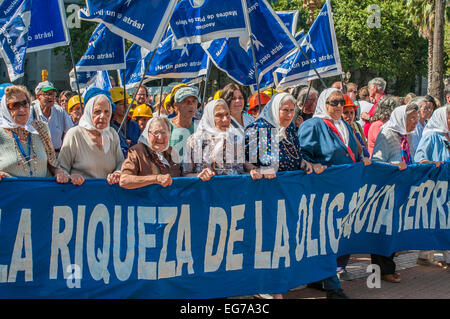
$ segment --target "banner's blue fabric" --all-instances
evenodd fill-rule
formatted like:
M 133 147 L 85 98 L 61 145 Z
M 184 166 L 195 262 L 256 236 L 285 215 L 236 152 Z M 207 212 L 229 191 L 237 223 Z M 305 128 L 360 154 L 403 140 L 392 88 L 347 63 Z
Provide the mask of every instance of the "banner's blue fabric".
M 295 40 L 284 25 L 280 19 L 265 0 L 247 0 L 247 4 L 249 13 L 249 21 L 252 32 L 256 58 L 256 65 L 258 69 L 259 82 L 265 73 L 270 71 L 282 61 L 290 53 L 296 48 Z M 229 38 L 228 37 L 202 44 L 211 59 L 218 68 L 227 73 L 228 76 L 242 85 L 256 85 L 257 81 L 255 74 L 253 56 L 249 38 Z
M 286 11 L 278 11 L 276 12 L 278 16 L 290 32 L 291 34 L 295 34 L 296 32 L 298 21 L 298 17 L 299 13 L 298 10 L 290 10 Z
M 276 179 L 253 180 L 248 176 L 221 176 L 204 183 L 197 178 L 176 178 L 170 187 L 155 185 L 133 190 L 108 185 L 105 180 L 88 180 L 81 186 L 57 184 L 53 178 L 4 178 L 0 183 L 0 298 L 209 298 L 246 295 L 258 293 L 283 293 L 292 288 L 329 277 L 336 273 L 336 257 L 343 254 L 370 253 L 389 255 L 396 251 L 422 249 L 450 249 L 449 162 L 437 168 L 433 165 L 413 165 L 403 172 L 391 165 L 375 163 L 367 167 L 358 163 L 328 168 L 324 173 L 307 175 L 302 171 L 279 173 Z
M 93 78 L 89 83 L 84 89 L 84 93 L 93 88 L 97 88 L 108 91 L 112 88 L 112 84 L 109 76 L 108 71 L 104 70 L 103 71 L 99 71 L 95 72 L 95 74 Z
M 147 49 L 136 44 L 133 44 L 128 50 L 125 57 L 126 63 L 126 67 L 124 71 L 120 70 L 119 72 L 121 81 L 123 81 L 123 72 L 125 72 L 125 82 L 127 86 L 137 85 L 140 81 L 145 72 L 146 67 L 151 57 L 152 52 Z
M 103 24 L 99 24 L 93 32 L 89 40 L 87 49 L 76 65 L 78 71 L 90 72 L 94 71 L 124 69 L 125 67 L 125 46 L 123 38 L 113 33 Z
M 207 42 L 215 39 L 227 37 L 239 37 L 247 35 L 243 13 L 242 0 L 229 0 L 225 1 L 209 0 L 182 0 L 177 4 L 170 21 L 170 25 L 178 44 L 195 43 Z
M 24 72 L 25 57 L 28 40 L 28 34 L 30 22 L 32 5 L 31 0 L 5 0 L 0 3 L 0 53 L 5 62 L 8 72 L 9 77 L 12 82 L 23 76 Z
M 70 40 L 69 34 L 67 28 L 66 18 L 64 4 L 62 0 L 35 0 L 32 1 L 31 20 L 28 35 L 28 43 L 27 52 L 33 52 L 68 45 Z
M 342 71 L 339 52 L 335 32 L 330 2 L 327 0 L 310 29 L 302 41 L 300 45 L 305 54 L 308 55 L 309 61 L 299 49 L 292 55 L 287 58 L 278 68 L 277 72 L 284 74 L 284 77 L 276 88 L 285 89 L 294 81 L 297 85 L 306 84 L 310 80 L 318 78 L 313 68 L 310 64 L 309 60 L 315 68 L 322 78 L 339 75 Z
M 141 0 L 86 0 L 87 7 L 80 10 L 80 18 L 89 21 L 94 21 L 105 24 L 112 32 L 150 50 L 156 49 L 163 35 L 166 30 L 171 16 L 178 0 L 157 1 Z

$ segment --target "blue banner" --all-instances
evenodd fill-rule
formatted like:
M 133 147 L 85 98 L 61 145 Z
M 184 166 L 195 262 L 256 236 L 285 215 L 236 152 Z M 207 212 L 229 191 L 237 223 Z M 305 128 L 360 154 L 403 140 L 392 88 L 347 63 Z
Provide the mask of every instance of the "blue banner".
M 69 44 L 70 38 L 67 27 L 64 4 L 62 0 L 34 0 L 32 3 L 32 12 L 30 25 L 28 35 L 28 45 L 27 52 L 33 52 L 57 47 L 67 45 Z
M 298 21 L 298 17 L 299 13 L 298 10 L 290 10 L 286 11 L 278 11 L 276 12 L 278 16 L 292 35 L 296 34 L 296 32 Z
M 261 293 L 283 293 L 292 288 L 336 275 L 336 257 L 343 254 L 372 253 L 386 255 L 405 250 L 437 250 L 450 249 L 449 162 L 437 168 L 433 165 L 413 165 L 402 171 L 391 165 L 374 163 L 367 167 L 359 163 L 328 168 L 324 173 L 307 175 L 302 171 L 279 173 L 276 179 L 253 180 L 248 176 L 221 176 L 204 183 L 197 178 L 175 178 L 173 184 L 165 189 L 157 184 L 133 190 L 108 185 L 105 180 L 88 180 L 81 186 L 57 184 L 53 178 L 4 178 L 0 183 L 0 298 L 213 298 Z
M 12 82 L 23 76 L 24 72 L 25 57 L 28 40 L 28 34 L 31 16 L 31 0 L 5 0 L 0 3 L 0 55 L 4 60 L 7 67 L 9 77 Z
M 248 35 L 243 14 L 242 0 L 229 0 L 225 1 L 209 0 L 182 0 L 177 4 L 170 21 L 170 25 L 178 44 L 207 42 L 215 39 L 227 37 L 239 37 Z
M 138 85 L 141 79 L 145 72 L 147 64 L 149 63 L 152 54 L 152 52 L 147 49 L 136 44 L 133 44 L 128 50 L 125 57 L 126 61 L 126 67 L 124 71 L 120 70 L 119 73 L 119 77 L 122 84 L 123 80 L 123 72 L 125 72 L 125 80 L 127 86 L 131 86 Z M 143 83 L 150 80 L 148 77 Z
M 87 50 L 76 65 L 77 71 L 86 71 L 108 70 L 125 69 L 125 48 L 124 39 L 113 33 L 103 24 L 99 24 L 94 31 L 89 40 Z
M 80 18 L 89 21 L 94 21 L 105 24 L 112 32 L 141 46 L 151 50 L 156 49 L 161 40 L 163 35 L 166 30 L 176 4 L 177 0 L 158 1 L 140 0 L 86 0 L 87 7 L 80 10 Z
M 265 0 L 247 0 L 249 16 L 249 22 L 251 27 L 258 71 L 259 79 L 256 79 L 252 51 L 249 38 L 225 38 L 216 40 L 203 44 L 210 58 L 218 68 L 227 73 L 228 76 L 242 85 L 252 85 L 261 80 L 265 73 L 270 71 L 282 61 L 284 60 L 286 56 L 296 48 L 295 40 L 284 25 L 280 19 Z
M 285 62 L 280 65 L 276 72 L 284 74 L 284 77 L 276 88 L 280 89 L 286 89 L 293 81 L 296 85 L 305 84 L 310 80 L 318 78 L 313 68 L 310 63 L 310 61 L 322 78 L 339 75 L 342 71 L 338 47 L 335 33 L 333 20 L 330 3 L 327 1 L 318 15 L 310 29 L 300 44 L 303 51 L 309 59 L 309 61 L 300 50 L 297 50 L 294 55 L 287 58 Z

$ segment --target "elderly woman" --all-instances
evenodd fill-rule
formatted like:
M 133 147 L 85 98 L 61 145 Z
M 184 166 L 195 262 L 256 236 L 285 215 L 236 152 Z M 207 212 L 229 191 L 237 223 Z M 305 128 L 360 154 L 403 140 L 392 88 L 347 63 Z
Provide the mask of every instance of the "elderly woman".
M 388 121 L 393 110 L 400 105 L 399 101 L 395 97 L 391 95 L 387 95 L 381 99 L 378 104 L 377 110 L 372 118 L 372 123 L 369 129 L 368 134 L 368 147 L 369 155 L 372 156 L 373 152 L 374 145 L 382 126 Z
M 0 104 L 0 178 L 9 176 L 22 177 L 44 177 L 52 175 L 55 176 L 58 183 L 64 183 L 68 182 L 68 177 L 59 166 L 46 123 L 37 120 L 35 116 L 30 116 L 30 110 L 31 96 L 24 86 L 11 85 L 6 88 Z
M 357 109 L 358 107 L 348 95 L 344 93 L 344 97 L 346 102 L 344 106 L 342 116 L 343 120 L 347 122 L 351 127 L 356 138 L 358 142 L 358 154 L 363 154 L 363 156 L 368 158 L 370 157 L 369 153 L 367 149 L 367 142 L 365 138 L 363 130 L 359 123 L 355 121 Z
M 414 130 L 418 120 L 419 103 L 415 103 L 414 99 L 407 105 L 403 105 L 394 109 L 390 117 L 389 121 L 384 124 L 376 140 L 372 157 L 373 161 L 389 163 L 397 166 L 401 170 L 406 169 L 408 165 L 413 163 L 413 150 L 411 146 L 411 139 L 410 135 Z M 395 271 L 396 265 L 393 259 L 394 254 L 389 257 L 371 254 L 372 263 L 380 266 L 382 279 L 393 283 L 397 283 L 401 282 L 400 274 Z
M 172 177 L 177 177 L 181 175 L 181 170 L 177 159 L 172 159 L 172 149 L 169 145 L 171 126 L 169 120 L 165 117 L 154 117 L 149 120 L 139 139 L 139 142 L 129 150 L 127 158 L 122 165 L 120 180 L 120 186 L 124 188 L 131 189 L 142 187 L 153 184 L 158 184 L 164 187 L 172 185 Z
M 302 153 L 314 162 L 325 166 L 345 164 L 349 164 L 361 161 L 366 165 L 370 165 L 371 161 L 358 152 L 358 142 L 350 125 L 342 119 L 343 112 L 346 101 L 340 90 L 334 88 L 330 88 L 325 90 L 320 94 L 315 112 L 312 119 L 304 122 L 300 127 L 298 134 L 299 140 L 302 147 Z M 322 283 L 323 287 L 327 292 L 327 298 L 347 298 L 341 288 L 337 275 L 326 279 Z M 338 258 L 337 262 L 339 269 L 344 270 L 349 258 L 349 254 Z
M 238 131 L 234 128 L 230 126 L 231 120 L 230 111 L 226 102 L 222 99 L 218 99 L 210 101 L 205 107 L 204 112 L 197 129 L 194 134 L 187 139 L 186 148 L 186 152 L 183 157 L 182 167 L 184 176 L 196 176 L 205 181 L 216 175 L 234 175 L 243 174 L 248 170 L 253 179 L 258 179 L 262 177 L 253 165 L 245 163 L 243 151 L 243 139 Z
M 435 111 L 426 125 L 414 157 L 415 162 L 420 163 L 435 163 L 437 167 L 443 161 L 450 162 L 450 104 L 448 104 L 443 107 L 439 108 Z M 443 251 L 444 259 L 443 263 L 433 259 L 433 251 L 420 252 L 417 262 L 418 264 L 430 266 L 432 265 L 449 268 L 450 266 L 450 250 Z
M 320 173 L 324 170 L 320 166 L 314 167 L 301 154 L 295 126 L 292 121 L 294 116 L 296 105 L 295 99 L 290 93 L 276 93 L 266 105 L 256 121 L 248 126 L 246 130 L 245 143 L 246 157 L 247 161 L 253 164 L 257 167 L 256 171 L 262 176 L 266 178 L 275 178 L 277 172 L 284 171 L 305 170 L 309 175 L 314 169 L 316 173 Z M 282 294 L 275 294 L 273 298 L 282 298 Z M 264 145 L 265 150 L 259 150 L 260 145 Z
M 422 136 L 423 131 L 428 121 L 431 117 L 433 113 L 436 108 L 436 103 L 434 97 L 427 95 L 423 97 L 418 97 L 414 98 L 420 105 L 418 113 L 418 122 L 415 129 L 411 135 L 412 137 L 412 146 L 415 151 L 418 146 L 420 140 Z
M 106 178 L 109 185 L 111 185 L 119 182 L 121 165 L 124 159 L 120 144 L 119 137 L 116 131 L 110 127 L 110 122 L 112 111 L 112 107 L 109 92 L 95 89 L 94 93 L 86 92 L 85 109 L 78 126 L 71 128 L 66 135 L 58 158 L 62 167 L 70 176 L 72 183 L 79 185 L 83 184 L 86 178 Z
M 248 114 L 244 113 L 244 109 L 247 104 L 247 97 L 243 89 L 238 85 L 234 83 L 228 83 L 223 89 L 221 94 L 221 98 L 225 100 L 230 110 L 231 116 L 231 125 L 239 131 L 243 137 L 246 127 L 255 121 L 255 118 Z

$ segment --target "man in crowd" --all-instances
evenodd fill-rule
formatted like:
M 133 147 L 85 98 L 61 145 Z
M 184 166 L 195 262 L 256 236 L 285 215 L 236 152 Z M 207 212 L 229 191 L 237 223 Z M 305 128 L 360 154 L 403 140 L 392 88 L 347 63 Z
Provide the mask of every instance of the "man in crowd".
M 302 117 L 302 122 L 312 118 L 315 111 L 318 98 L 318 91 L 312 87 L 308 88 L 309 87 L 303 87 L 300 91 L 297 97 L 298 117 Z M 297 109 L 296 112 L 297 114 Z
M 148 94 L 147 88 L 144 86 L 140 86 L 138 90 L 137 91 L 135 99 L 137 103 L 137 105 L 147 104 L 150 108 L 151 107 L 153 113 L 155 111 L 152 105 L 152 96 Z
M 118 131 L 121 124 L 125 116 L 126 110 L 127 112 L 129 95 L 120 87 L 113 87 L 110 91 L 112 101 L 115 105 L 111 121 L 111 126 L 118 132 L 121 146 L 125 159 L 129 148 L 137 144 L 139 138 L 141 133 L 139 126 L 136 121 L 132 120 L 132 118 L 127 113 L 125 122 L 120 131 Z
M 371 119 L 375 113 L 377 106 L 378 101 L 385 95 L 386 81 L 380 77 L 377 77 L 368 82 L 368 86 L 370 98 L 372 103 L 374 103 L 369 112 L 361 112 L 360 116 L 364 123 L 364 134 L 367 139 L 369 129 L 371 124 Z
M 56 89 L 52 83 L 48 81 L 44 81 L 39 83 L 35 89 L 36 100 L 33 103 L 34 110 L 39 119 L 47 123 L 49 128 L 51 139 L 56 152 L 58 153 L 62 145 L 62 143 L 65 133 L 74 125 L 70 117 L 63 108 L 56 103 Z
M 183 151 L 188 137 L 193 134 L 195 129 L 193 120 L 198 104 L 198 89 L 195 87 L 186 86 L 188 87 L 182 87 L 177 90 L 174 97 L 174 107 L 176 111 L 176 116 L 170 119 L 171 127 L 171 136 L 169 144 L 171 146 L 177 151 L 181 160 L 183 155 Z

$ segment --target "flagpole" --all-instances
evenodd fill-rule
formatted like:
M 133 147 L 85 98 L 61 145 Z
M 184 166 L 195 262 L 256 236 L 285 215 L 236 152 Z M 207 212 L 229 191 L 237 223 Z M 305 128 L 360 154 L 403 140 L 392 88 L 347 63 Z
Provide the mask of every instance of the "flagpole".
M 79 84 L 77 72 L 76 67 L 74 60 L 74 57 L 72 44 L 70 36 L 69 37 L 69 46 L 72 64 L 74 71 L 75 78 L 76 82 L 77 91 L 78 93 L 81 109 L 82 114 L 84 111 L 84 106 L 81 97 L 80 85 Z
M 155 48 L 149 61 L 146 66 L 144 73 L 142 75 L 141 79 L 139 83 L 138 88 L 142 85 L 145 75 L 146 74 L 155 55 L 157 50 L 157 48 Z M 125 116 L 120 125 L 118 130 L 119 132 L 124 123 L 126 118 L 128 115 L 132 105 L 133 105 L 135 98 L 137 94 L 138 90 L 135 90 L 135 92 L 133 94 L 132 100 L 126 111 Z M 142 59 L 145 60 L 145 57 Z
M 208 55 L 207 66 L 207 73 L 206 73 L 204 85 L 202 99 L 202 104 L 203 104 L 201 109 L 201 113 L 202 115 L 203 111 L 205 104 L 206 91 L 207 83 L 209 79 L 211 67 L 210 59 Z
M 160 101 L 158 111 L 158 117 L 160 117 L 160 111 L 162 106 L 162 102 L 163 86 L 163 78 L 161 78 L 160 97 Z
M 257 88 L 258 98 L 259 112 L 261 112 L 261 103 L 260 94 L 259 77 L 257 68 L 256 63 L 256 57 L 253 40 L 252 36 L 252 32 L 250 22 L 247 4 L 246 1 L 248 0 L 241 0 L 242 6 L 243 8 L 244 18 L 247 30 L 248 31 L 251 45 L 252 56 L 256 82 Z

